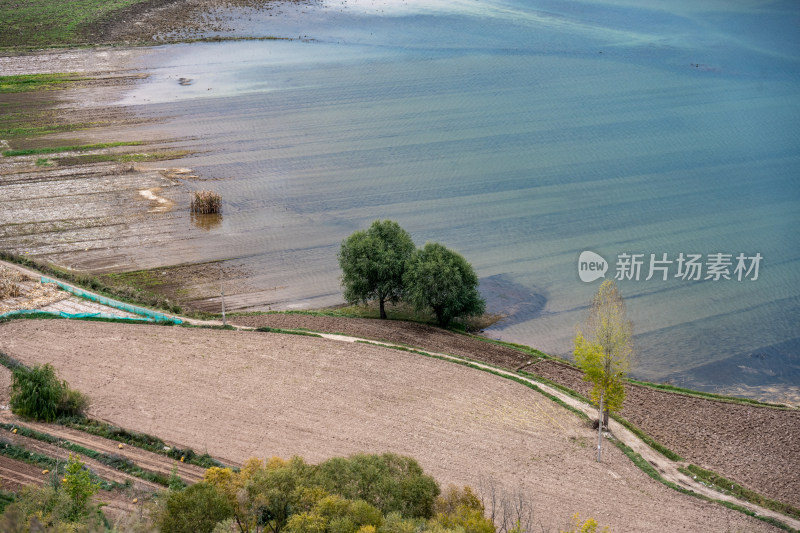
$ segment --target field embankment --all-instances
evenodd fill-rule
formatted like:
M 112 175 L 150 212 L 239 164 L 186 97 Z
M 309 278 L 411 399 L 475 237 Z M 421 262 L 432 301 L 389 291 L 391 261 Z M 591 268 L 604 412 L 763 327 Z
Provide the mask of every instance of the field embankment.
M 390 451 L 412 456 L 441 483 L 480 485 L 481 478 L 491 478 L 507 489 L 522 488 L 534 504 L 538 519 L 547 527 L 561 527 L 574 512 L 594 517 L 615 531 L 661 531 L 667 522 L 675 529 L 697 530 L 770 531 L 772 527 L 728 509 L 679 494 L 647 477 L 618 450 L 609 446 L 604 464 L 594 462 L 594 433 L 578 418 L 536 392 L 499 377 L 438 360 L 371 345 L 339 343 L 323 339 L 271 333 L 208 330 L 65 321 L 15 321 L 0 325 L 0 350 L 28 364 L 52 362 L 62 378 L 94 399 L 90 414 L 130 429 L 157 435 L 235 463 L 251 457 L 303 455 L 313 463 L 335 455 Z

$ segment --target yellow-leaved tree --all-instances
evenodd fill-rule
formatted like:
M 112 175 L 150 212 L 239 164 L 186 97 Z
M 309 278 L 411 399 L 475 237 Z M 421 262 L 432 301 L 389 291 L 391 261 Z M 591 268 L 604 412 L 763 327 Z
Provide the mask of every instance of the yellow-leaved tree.
M 632 322 L 627 319 L 625 304 L 613 280 L 605 280 L 592 300 L 588 317 L 583 327 L 576 333 L 574 352 L 576 363 L 584 372 L 584 380 L 592 382 L 591 399 L 598 407 L 598 435 L 597 462 L 601 461 L 602 435 L 603 426 L 608 424 L 608 412 L 621 409 L 625 396 L 623 380 L 626 374 L 631 369 L 633 359 Z

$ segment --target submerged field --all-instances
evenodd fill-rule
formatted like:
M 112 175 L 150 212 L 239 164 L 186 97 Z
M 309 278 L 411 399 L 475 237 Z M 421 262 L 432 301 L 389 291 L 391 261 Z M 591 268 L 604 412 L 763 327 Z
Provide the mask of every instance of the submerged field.
M 665 523 L 676 529 L 715 531 L 770 531 L 771 527 L 733 511 L 679 494 L 650 479 L 615 448 L 608 445 L 605 463 L 594 462 L 594 433 L 581 420 L 534 391 L 495 376 L 440 361 L 385 348 L 290 335 L 59 321 L 19 321 L 0 325 L 0 349 L 27 364 L 52 362 L 61 376 L 93 398 L 91 416 L 158 436 L 237 463 L 251 456 L 290 456 L 297 453 L 312 461 L 359 452 L 395 452 L 412 456 L 441 483 L 480 485 L 481 478 L 490 478 L 507 489 L 523 489 L 533 503 L 537 518 L 546 527 L 562 527 L 575 512 L 594 517 L 614 531 L 662 531 Z M 37 348 L 47 344 L 47 354 Z

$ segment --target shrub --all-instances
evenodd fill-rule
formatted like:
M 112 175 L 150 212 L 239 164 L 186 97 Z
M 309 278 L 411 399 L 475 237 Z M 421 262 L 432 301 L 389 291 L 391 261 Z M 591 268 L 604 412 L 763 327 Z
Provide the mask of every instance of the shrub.
M 82 416 L 88 407 L 90 402 L 88 396 L 76 390 L 69 388 L 66 384 L 66 382 L 62 382 L 64 389 L 59 405 L 59 416 Z
M 191 203 L 191 210 L 193 213 L 204 214 L 213 214 L 221 212 L 221 197 L 218 193 L 206 190 L 201 190 L 199 191 L 194 191 Z
M 61 416 L 80 416 L 88 406 L 89 398 L 77 391 L 70 389 L 66 381 L 59 381 L 51 364 L 33 366 L 32 370 L 21 366 L 14 369 L 12 377 L 12 387 L 10 404 L 13 413 L 26 418 L 50 422 Z

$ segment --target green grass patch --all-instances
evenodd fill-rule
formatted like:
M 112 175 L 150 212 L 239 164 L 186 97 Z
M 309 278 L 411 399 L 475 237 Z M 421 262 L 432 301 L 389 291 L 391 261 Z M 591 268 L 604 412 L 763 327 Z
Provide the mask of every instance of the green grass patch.
M 0 138 L 11 139 L 22 137 L 28 138 L 33 137 L 56 133 L 75 131 L 90 128 L 91 124 L 64 124 L 36 125 L 15 123 L 4 127 L 0 127 Z
M 36 162 L 36 166 L 40 166 L 45 167 L 53 166 L 53 164 L 49 159 L 45 158 L 38 158 Z
M 93 144 L 72 146 L 52 147 L 12 150 L 3 151 L 3 157 L 11 157 L 44 154 L 49 154 L 74 151 L 78 152 L 109 148 L 123 146 L 136 146 L 146 144 L 142 141 L 121 141 L 123 142 L 100 143 Z
M 800 509 L 784 503 L 774 500 L 768 498 L 742 486 L 712 471 L 690 464 L 687 468 L 681 470 L 686 474 L 692 476 L 708 485 L 713 487 L 726 494 L 730 494 L 738 498 L 795 518 L 800 519 Z
M 0 365 L 4 366 L 13 372 L 17 368 L 27 368 L 24 364 L 12 357 L 0 351 Z
M 472 337 L 483 342 L 509 348 L 520 352 L 530 356 L 534 360 L 553 360 L 567 364 L 571 366 L 575 366 L 574 364 L 566 360 L 550 355 L 531 347 L 525 345 L 507 342 L 488 338 L 477 335 L 473 335 Z
M 27 0 L 23 2 L 0 2 L 0 18 L 3 22 L 3 30 L 0 34 L 0 47 L 30 47 L 69 44 L 84 44 L 88 42 L 87 30 L 97 23 L 110 16 L 115 12 L 142 1 L 143 0 Z
M 72 165 L 89 164 L 103 162 L 118 162 L 122 163 L 135 162 L 147 162 L 171 160 L 183 158 L 193 152 L 186 150 L 177 150 L 175 151 L 164 151 L 148 153 L 99 154 L 90 154 L 58 158 L 56 160 L 59 165 Z
M 39 453 L 30 451 L 20 446 L 7 442 L 0 442 L 0 454 L 12 459 L 34 465 L 44 469 L 53 470 L 62 466 L 56 459 Z M 64 466 L 67 461 L 63 461 Z
M 7 442 L 0 442 L 0 455 L 45 469 L 50 470 L 50 475 L 60 477 L 64 474 L 67 463 L 66 460 L 54 458 L 37 452 L 30 451 L 23 447 Z M 98 483 L 101 489 L 109 491 L 122 488 L 128 488 L 130 484 L 123 484 L 116 482 L 104 480 L 91 471 L 90 476 L 93 482 Z
M 259 327 L 254 330 L 258 332 L 275 333 L 298 335 L 321 338 L 319 334 L 303 330 L 290 330 L 278 328 L 268 327 Z
M 76 73 L 56 73 L 52 74 L 32 74 L 5 76 L 0 76 L 0 94 L 27 92 L 49 90 L 62 89 L 70 85 L 80 82 L 84 82 L 90 79 L 82 76 Z M 0 14 L 4 11 L 7 4 L 3 3 L 0 6 Z M 5 17 L 1 17 L 5 21 Z

